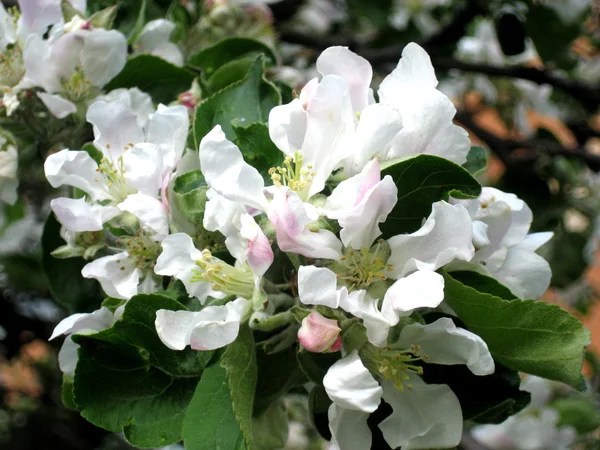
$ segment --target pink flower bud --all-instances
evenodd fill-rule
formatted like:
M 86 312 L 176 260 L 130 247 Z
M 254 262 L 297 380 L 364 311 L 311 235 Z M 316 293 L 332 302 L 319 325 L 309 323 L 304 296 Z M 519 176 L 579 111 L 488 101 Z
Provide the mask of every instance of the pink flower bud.
M 326 318 L 316 311 L 312 311 L 307 317 L 303 319 L 301 327 L 298 332 L 298 338 L 302 346 L 309 351 L 318 353 L 339 351 L 343 345 L 340 336 L 340 329 L 336 320 Z

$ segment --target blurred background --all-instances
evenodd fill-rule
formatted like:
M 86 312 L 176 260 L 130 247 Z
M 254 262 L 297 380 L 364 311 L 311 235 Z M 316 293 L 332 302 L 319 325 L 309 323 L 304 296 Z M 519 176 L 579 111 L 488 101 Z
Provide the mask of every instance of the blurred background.
M 226 36 L 239 35 L 255 38 L 278 50 L 282 60 L 269 76 L 297 91 L 316 74 L 314 63 L 320 51 L 332 45 L 346 45 L 372 62 L 376 84 L 394 68 L 406 43 L 416 41 L 430 53 L 442 90 L 456 103 L 456 122 L 468 130 L 474 143 L 487 149 L 489 168 L 480 176 L 482 183 L 513 193 L 525 200 L 534 212 L 533 231 L 554 231 L 554 239 L 541 250 L 553 269 L 552 285 L 543 300 L 557 304 L 581 318 L 592 333 L 593 340 L 587 355 L 586 376 L 590 389 L 581 395 L 554 384 L 544 384 L 543 406 L 558 413 L 548 428 L 535 429 L 535 433 L 544 434 L 569 428 L 575 432 L 567 447 L 600 450 L 600 300 L 600 114 L 600 0 L 527 0 L 519 1 L 433 0 L 328 0 L 236 1 L 148 0 L 148 20 L 166 15 L 178 24 L 177 42 L 184 52 L 206 47 Z M 53 193 L 43 175 L 43 159 L 61 141 L 49 130 L 18 130 L 3 110 L 0 114 L 0 147 L 18 146 L 18 179 L 4 174 L 0 159 L 0 448 L 8 450 L 49 449 L 131 449 L 121 437 L 94 427 L 62 404 L 57 354 L 61 342 L 47 342 L 55 323 L 75 309 L 94 309 L 97 303 L 95 282 L 81 287 L 80 296 L 55 303 L 43 270 L 60 271 L 63 263 L 50 258 L 43 250 L 56 247 L 41 234 Z M 562 448 L 508 427 L 467 432 L 461 446 L 466 449 L 509 448 L 545 449 Z M 133 26 L 142 2 L 136 0 L 88 0 L 88 9 L 97 10 L 118 3 L 117 27 L 125 31 Z M 309 423 L 302 422 L 300 413 L 292 421 L 287 449 L 326 448 Z M 17 198 L 7 198 L 16 185 Z M 78 131 L 89 136 L 90 129 Z

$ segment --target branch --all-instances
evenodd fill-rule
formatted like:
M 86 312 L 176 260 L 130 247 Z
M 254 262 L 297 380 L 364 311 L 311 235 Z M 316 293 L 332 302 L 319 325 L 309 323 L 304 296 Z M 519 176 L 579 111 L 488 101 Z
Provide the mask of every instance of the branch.
M 587 153 L 584 148 L 572 149 L 568 149 L 557 143 L 546 140 L 533 139 L 525 140 L 503 139 L 476 124 L 470 113 L 463 111 L 459 111 L 454 118 L 481 140 L 486 143 L 489 147 L 500 159 L 507 166 L 532 163 L 536 161 L 544 155 L 553 156 L 562 156 L 577 159 L 585 163 L 591 170 L 600 171 L 600 156 Z M 515 151 L 522 149 L 529 150 L 526 155 L 519 155 Z
M 548 84 L 563 91 L 582 103 L 588 110 L 596 110 L 600 102 L 600 87 L 591 85 L 575 80 L 560 77 L 553 74 L 546 70 L 542 70 L 530 67 L 516 66 L 509 66 L 505 67 L 476 63 L 463 62 L 453 58 L 445 58 L 432 56 L 432 62 L 435 68 L 444 70 L 455 69 L 462 71 L 478 73 L 493 76 L 524 79 L 540 84 Z

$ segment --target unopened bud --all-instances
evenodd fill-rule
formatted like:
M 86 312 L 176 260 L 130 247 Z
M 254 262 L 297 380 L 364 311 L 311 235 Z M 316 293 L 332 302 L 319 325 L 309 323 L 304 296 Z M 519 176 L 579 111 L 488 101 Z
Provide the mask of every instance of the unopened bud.
M 298 332 L 298 338 L 301 345 L 309 351 L 320 353 L 340 351 L 342 344 L 340 333 L 341 331 L 336 320 L 326 318 L 316 311 L 312 311 L 307 317 L 302 320 L 302 325 Z

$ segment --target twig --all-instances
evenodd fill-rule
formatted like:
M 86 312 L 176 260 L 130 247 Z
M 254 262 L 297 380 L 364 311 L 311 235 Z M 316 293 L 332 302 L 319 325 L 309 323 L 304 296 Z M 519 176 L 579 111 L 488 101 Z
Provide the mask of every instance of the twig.
M 537 161 L 542 155 L 555 156 L 561 156 L 578 159 L 585 163 L 589 168 L 595 171 L 600 171 L 600 156 L 588 153 L 583 148 L 573 149 L 568 149 L 557 143 L 551 141 L 535 139 L 524 140 L 506 139 L 501 138 L 493 133 L 486 130 L 475 123 L 470 113 L 463 111 L 459 111 L 454 118 L 471 131 L 476 136 L 488 145 L 490 149 L 498 156 L 505 165 L 526 164 Z M 514 152 L 520 149 L 530 150 L 526 155 L 519 155 Z

